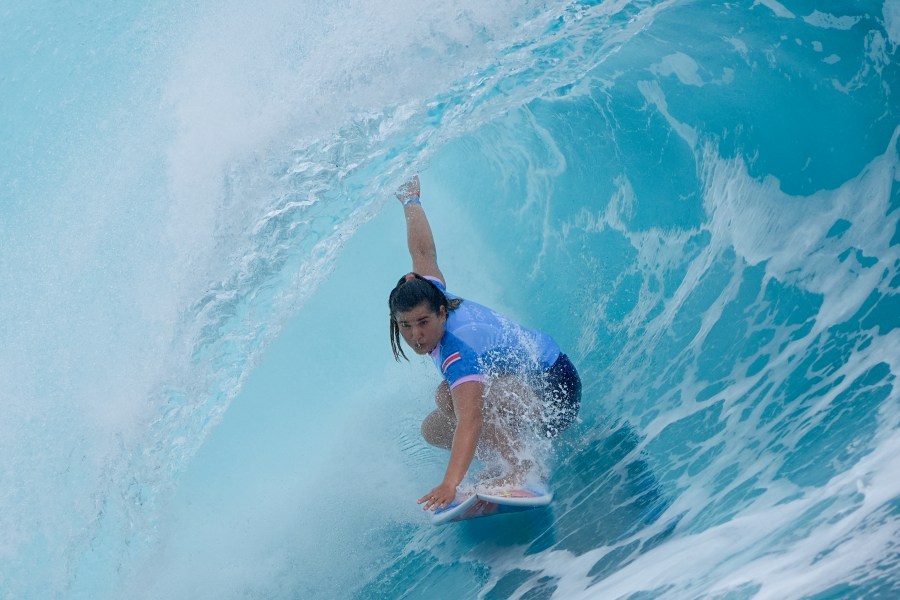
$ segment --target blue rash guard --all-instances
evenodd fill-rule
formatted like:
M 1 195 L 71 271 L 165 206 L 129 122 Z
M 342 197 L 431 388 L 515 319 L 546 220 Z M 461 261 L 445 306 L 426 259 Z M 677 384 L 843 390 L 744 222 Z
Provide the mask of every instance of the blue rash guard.
M 560 348 L 551 336 L 543 332 L 521 326 L 489 308 L 466 299 L 455 309 L 448 313 L 444 334 L 437 346 L 429 354 L 451 389 L 465 382 L 474 381 L 483 382 L 486 375 L 508 374 L 533 375 L 550 370 L 561 354 Z M 459 298 L 447 292 L 445 284 L 435 277 L 425 277 L 432 282 L 450 299 Z

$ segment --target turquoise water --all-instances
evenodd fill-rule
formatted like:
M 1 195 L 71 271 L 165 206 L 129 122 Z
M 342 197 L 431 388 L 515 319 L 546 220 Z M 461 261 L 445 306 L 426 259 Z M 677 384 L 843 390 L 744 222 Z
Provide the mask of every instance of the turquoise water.
M 348 2 L 120 4 L 42 5 L 0 8 L 0 284 L 0 598 L 810 598 L 892 598 L 900 595 L 900 228 L 898 58 L 900 7 L 896 2 L 527 2 Z M 388 342 L 386 294 L 408 266 L 402 217 L 390 192 L 413 171 L 420 174 L 444 272 L 454 290 L 554 334 L 581 371 L 586 387 L 581 421 L 556 443 L 551 481 L 558 497 L 550 511 L 433 528 L 414 502 L 442 475 L 447 456 L 421 442 L 417 426 L 429 409 L 437 375 L 427 363 L 394 364 Z

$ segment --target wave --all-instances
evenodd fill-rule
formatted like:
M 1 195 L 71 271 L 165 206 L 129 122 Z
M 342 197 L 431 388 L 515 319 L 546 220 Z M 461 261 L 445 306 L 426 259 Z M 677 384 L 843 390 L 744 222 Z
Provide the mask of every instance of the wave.
M 3 179 L 10 182 L 3 208 L 0 315 L 3 395 L 0 587 L 5 597 L 420 597 L 438 588 L 471 597 L 720 596 L 888 595 L 896 590 L 898 395 L 896 391 L 898 248 L 896 9 L 874 3 L 834 13 L 770 1 L 710 8 L 686 2 L 330 3 L 148 7 L 125 5 L 102 21 L 98 6 L 9 12 L 0 49 L 18 66 L 4 99 Z M 385 285 L 407 268 L 392 190 L 413 171 L 420 170 L 444 268 L 457 291 L 553 333 L 578 365 L 586 384 L 582 422 L 556 449 L 554 510 L 530 520 L 433 531 L 409 500 L 441 469 L 442 456 L 414 437 L 435 385 L 424 365 L 391 366 L 384 324 Z

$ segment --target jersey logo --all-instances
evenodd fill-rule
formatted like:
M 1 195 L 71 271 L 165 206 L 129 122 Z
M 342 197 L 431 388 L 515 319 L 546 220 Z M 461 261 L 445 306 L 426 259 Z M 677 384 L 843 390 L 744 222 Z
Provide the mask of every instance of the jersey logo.
M 456 361 L 461 360 L 461 356 L 459 352 L 455 352 L 447 357 L 444 361 L 442 365 L 442 373 L 446 374 L 447 369 Z

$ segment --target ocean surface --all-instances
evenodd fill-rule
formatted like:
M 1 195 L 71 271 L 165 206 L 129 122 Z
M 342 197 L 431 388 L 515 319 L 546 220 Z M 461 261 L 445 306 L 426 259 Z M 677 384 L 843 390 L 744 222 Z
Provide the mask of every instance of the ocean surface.
M 0 5 L 0 599 L 419 599 L 890 599 L 900 597 L 900 53 L 900 1 L 782 1 L 354 0 L 289 2 L 36 2 Z M 434 528 L 414 501 L 440 480 L 448 455 L 423 443 L 418 424 L 431 409 L 438 372 L 424 359 L 397 365 L 389 348 L 386 294 L 409 267 L 403 216 L 391 192 L 416 172 L 451 290 L 553 334 L 580 370 L 585 385 L 581 420 L 555 442 L 550 458 L 556 501 L 545 511 Z

